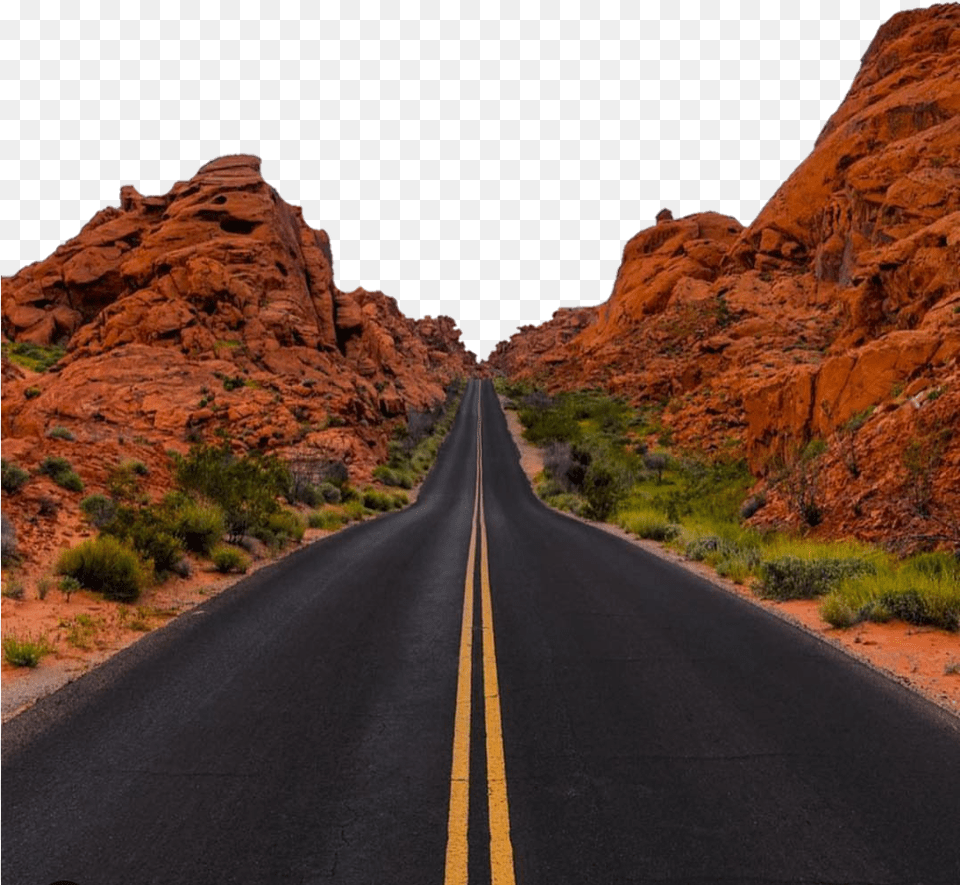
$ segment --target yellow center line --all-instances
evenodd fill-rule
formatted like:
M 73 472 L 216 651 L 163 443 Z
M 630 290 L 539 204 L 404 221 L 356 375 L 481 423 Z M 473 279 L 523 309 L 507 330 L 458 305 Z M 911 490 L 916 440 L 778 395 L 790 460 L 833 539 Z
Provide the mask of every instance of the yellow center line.
M 444 884 L 449 885 L 468 885 L 468 835 L 473 613 L 474 577 L 479 533 L 482 650 L 489 823 L 491 885 L 516 885 L 510 828 L 499 690 L 495 651 L 487 540 L 482 489 L 482 431 L 480 404 L 478 397 L 476 485 L 464 593 L 463 615 L 461 629 L 448 829 Z

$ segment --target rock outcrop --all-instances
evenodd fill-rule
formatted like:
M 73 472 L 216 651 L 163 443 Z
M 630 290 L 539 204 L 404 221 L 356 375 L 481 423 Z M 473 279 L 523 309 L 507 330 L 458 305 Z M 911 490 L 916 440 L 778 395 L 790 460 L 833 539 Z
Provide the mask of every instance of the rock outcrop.
M 230 439 L 237 450 L 259 449 L 287 457 L 345 462 L 355 481 L 367 479 L 374 465 L 385 456 L 390 433 L 409 409 L 426 409 L 442 399 L 447 382 L 474 372 L 475 358 L 465 350 L 453 321 L 446 317 L 413 320 L 403 316 L 393 298 L 360 289 L 347 294 L 336 289 L 328 234 L 308 227 L 299 208 L 287 204 L 261 176 L 259 158 L 233 155 L 209 162 L 189 181 L 177 183 L 164 197 L 141 196 L 133 187 L 122 187 L 119 208 L 106 208 L 48 258 L 2 280 L 3 341 L 65 346 L 66 354 L 51 371 L 37 375 L 3 360 L 3 457 L 31 469 L 47 454 L 68 456 L 91 491 L 102 490 L 105 475 L 123 458 L 141 459 L 162 488 L 170 449 L 185 451 L 192 441 Z M 67 493 L 38 479 L 3 506 L 33 508 L 32 493 L 62 497 Z M 50 439 L 53 427 L 64 427 L 74 440 Z
M 846 99 L 824 128 L 812 152 L 746 229 L 733 219 L 707 213 L 674 220 L 668 210 L 627 244 L 611 298 L 591 314 L 578 334 L 542 349 L 557 321 L 519 333 L 490 356 L 490 369 L 539 380 L 555 389 L 598 385 L 642 403 L 660 403 L 677 443 L 719 453 L 743 451 L 756 475 L 769 485 L 770 504 L 755 518 L 791 522 L 800 519 L 781 478 L 810 440 L 820 438 L 829 444 L 816 466 L 824 532 L 911 544 L 940 536 L 960 537 L 960 174 L 960 4 L 944 4 L 897 14 L 878 31 Z

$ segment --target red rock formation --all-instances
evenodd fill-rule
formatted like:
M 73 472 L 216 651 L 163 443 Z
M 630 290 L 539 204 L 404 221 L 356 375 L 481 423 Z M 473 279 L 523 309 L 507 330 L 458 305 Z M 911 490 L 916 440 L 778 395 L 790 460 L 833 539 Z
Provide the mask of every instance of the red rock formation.
M 543 342 L 552 324 L 520 333 L 490 356 L 490 369 L 545 380 L 553 389 L 598 384 L 640 402 L 660 401 L 679 443 L 724 453 L 739 443 L 757 476 L 773 481 L 772 465 L 787 461 L 813 437 L 825 438 L 829 448 L 818 464 L 824 532 L 898 541 L 960 531 L 960 347 L 960 4 L 944 4 L 897 14 L 880 29 L 844 102 L 826 125 L 814 149 L 748 228 L 711 212 L 674 221 L 668 212 L 627 244 L 612 296 L 579 334 L 543 353 Z M 771 503 L 760 515 L 795 522 L 799 518 L 782 487 L 771 485 Z
M 170 449 L 185 451 L 192 440 L 230 438 L 238 450 L 257 448 L 290 457 L 346 461 L 354 480 L 363 480 L 385 455 L 390 431 L 409 409 L 423 409 L 441 400 L 446 382 L 474 371 L 475 362 L 449 317 L 412 321 L 401 314 L 394 299 L 377 292 L 341 292 L 335 287 L 328 234 L 308 227 L 299 208 L 288 205 L 261 176 L 259 158 L 237 155 L 208 162 L 190 181 L 177 183 L 164 197 L 143 197 L 133 187 L 122 187 L 120 208 L 106 208 L 48 258 L 2 280 L 2 317 L 4 340 L 66 345 L 67 354 L 50 373 L 26 373 L 3 359 L 3 456 L 29 469 L 50 453 L 68 456 L 91 491 L 102 490 L 105 475 L 124 457 L 147 462 L 161 488 Z M 43 491 L 76 510 L 75 497 L 52 486 Z M 32 507 L 26 490 L 4 502 L 4 508 Z M 72 432 L 75 441 L 50 440 L 46 434 L 56 425 Z

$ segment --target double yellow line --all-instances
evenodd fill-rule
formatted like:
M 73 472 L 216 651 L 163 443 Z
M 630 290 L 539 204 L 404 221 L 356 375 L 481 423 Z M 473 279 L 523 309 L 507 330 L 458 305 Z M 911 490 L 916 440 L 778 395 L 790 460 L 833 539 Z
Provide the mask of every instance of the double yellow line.
M 480 403 L 478 397 L 477 414 L 477 455 L 475 496 L 464 591 L 464 601 L 460 644 L 446 860 L 444 885 L 468 885 L 468 830 L 470 779 L 470 744 L 474 601 L 474 576 L 478 551 L 480 564 L 481 626 L 488 803 L 489 815 L 491 885 L 515 885 L 513 851 L 511 842 L 499 691 L 494 638 L 487 544 L 482 488 L 482 428 Z

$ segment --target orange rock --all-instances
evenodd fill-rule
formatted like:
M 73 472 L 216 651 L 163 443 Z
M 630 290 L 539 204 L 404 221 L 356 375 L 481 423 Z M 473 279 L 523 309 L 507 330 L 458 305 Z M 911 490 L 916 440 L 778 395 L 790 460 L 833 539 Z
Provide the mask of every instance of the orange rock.
M 960 406 L 960 4 L 943 4 L 897 14 L 878 31 L 846 98 L 825 127 L 814 149 L 747 228 L 712 212 L 674 220 L 668 211 L 626 244 L 611 298 L 575 326 L 566 315 L 521 331 L 494 351 L 483 370 L 539 380 L 551 388 L 602 387 L 643 404 L 670 402 L 663 416 L 677 443 L 729 454 L 733 438 L 760 479 L 778 459 L 789 459 L 813 437 L 822 437 L 829 446 L 817 465 L 823 533 L 919 544 L 953 524 L 954 544 L 960 534 L 960 433 L 955 433 Z M 770 483 L 767 505 L 756 519 L 797 522 L 784 487 Z M 922 454 L 920 467 L 904 455 L 909 447 Z
M 3 359 L 3 455 L 30 469 L 54 449 L 46 432 L 60 424 L 75 434 L 74 442 L 58 442 L 91 491 L 103 491 L 107 475 L 121 459 L 135 457 L 149 466 L 157 494 L 169 483 L 168 450 L 186 451 L 192 441 L 230 437 L 238 451 L 252 448 L 314 460 L 339 459 L 348 462 L 354 481 L 365 481 L 386 453 L 390 430 L 411 409 L 426 409 L 442 399 L 447 382 L 475 371 L 475 357 L 465 350 L 452 318 L 412 320 L 402 315 L 393 299 L 378 292 L 341 293 L 334 284 L 329 237 L 305 224 L 300 208 L 288 205 L 261 176 L 258 157 L 238 156 L 216 159 L 160 197 L 145 197 L 129 186 L 121 188 L 120 207 L 104 209 L 52 255 L 2 280 L 2 317 L 5 340 L 66 345 L 67 353 L 55 369 L 39 376 Z M 34 494 L 5 495 L 4 511 L 18 525 L 33 517 Z M 78 496 L 47 489 L 60 500 L 64 518 L 78 519 Z M 343 426 L 322 431 L 331 415 Z M 35 398 L 25 395 L 30 386 L 41 391 Z

